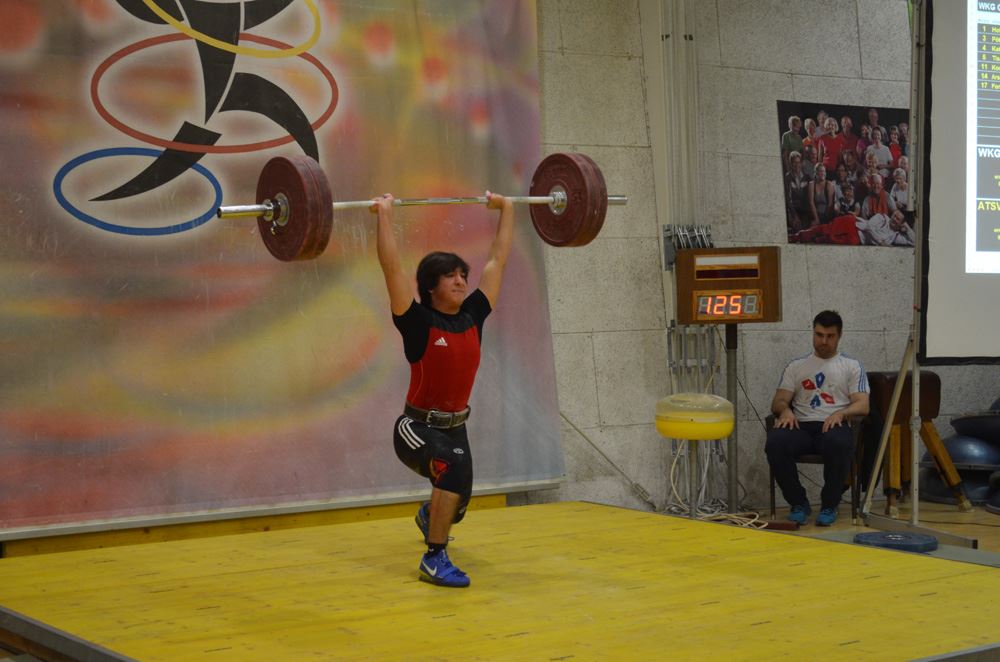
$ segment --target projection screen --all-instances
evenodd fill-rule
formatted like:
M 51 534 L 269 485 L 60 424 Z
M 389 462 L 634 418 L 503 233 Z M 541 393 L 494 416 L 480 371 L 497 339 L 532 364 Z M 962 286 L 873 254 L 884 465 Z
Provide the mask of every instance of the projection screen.
M 1000 288 L 1000 1 L 966 0 L 962 2 L 927 2 L 927 68 L 924 113 L 924 206 L 923 279 L 919 360 L 925 364 L 995 363 L 1000 357 L 1000 335 L 997 331 L 997 293 Z

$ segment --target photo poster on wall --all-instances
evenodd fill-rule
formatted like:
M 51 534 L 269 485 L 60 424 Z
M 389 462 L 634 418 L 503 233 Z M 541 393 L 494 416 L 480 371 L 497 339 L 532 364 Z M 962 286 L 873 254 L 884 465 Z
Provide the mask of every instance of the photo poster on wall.
M 365 209 L 336 211 L 325 252 L 289 263 L 271 257 L 255 218 L 215 218 L 218 205 L 256 204 L 258 176 L 272 157 L 310 155 L 318 160 L 336 200 L 367 200 L 388 191 L 399 197 L 479 196 L 488 188 L 508 195 L 525 193 L 541 154 L 535 5 L 530 1 L 412 3 L 260 0 L 248 2 L 166 2 L 0 3 L 0 22 L 20 27 L 0 52 L 4 224 L 0 313 L 0 531 L 92 522 L 154 521 L 159 517 L 321 507 L 426 497 L 430 485 L 396 460 L 392 425 L 402 412 L 410 376 L 375 252 L 374 216 Z M 554 481 L 564 474 L 542 248 L 524 206 L 517 206 L 516 237 L 498 304 L 486 322 L 469 426 L 477 488 L 503 490 Z M 499 214 L 479 204 L 396 208 L 394 229 L 407 272 L 430 250 L 452 250 L 469 261 L 473 287 L 486 260 Z
M 915 243 L 912 213 L 907 210 L 910 189 L 909 132 L 909 109 L 777 101 L 778 129 L 776 139 L 780 145 L 782 176 L 789 243 L 914 247 Z

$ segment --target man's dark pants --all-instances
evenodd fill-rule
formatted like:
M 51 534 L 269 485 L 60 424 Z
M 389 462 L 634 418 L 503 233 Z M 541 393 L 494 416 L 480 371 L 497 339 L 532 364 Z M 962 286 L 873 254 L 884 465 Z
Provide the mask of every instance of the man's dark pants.
M 846 422 L 823 433 L 821 421 L 799 422 L 799 429 L 775 428 L 768 432 L 765 450 L 772 472 L 785 500 L 792 506 L 808 504 L 807 494 L 799 479 L 795 458 L 805 454 L 820 454 L 824 460 L 824 483 L 821 493 L 821 508 L 837 509 L 851 468 L 853 445 L 853 430 Z

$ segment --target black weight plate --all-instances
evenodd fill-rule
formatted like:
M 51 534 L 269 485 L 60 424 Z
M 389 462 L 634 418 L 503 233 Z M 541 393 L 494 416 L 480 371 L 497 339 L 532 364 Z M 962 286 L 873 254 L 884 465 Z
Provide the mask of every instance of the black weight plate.
M 593 240 L 601 230 L 607 210 L 607 190 L 603 175 L 597 165 L 587 155 L 572 153 L 556 153 L 544 158 L 533 174 L 530 192 L 531 196 L 550 196 L 559 186 L 566 192 L 567 204 L 561 213 L 556 213 L 547 205 L 532 204 L 530 212 L 537 233 L 547 243 L 554 246 L 582 246 Z
M 938 542 L 934 536 L 923 534 L 904 532 L 869 532 L 856 534 L 854 538 L 854 543 L 865 545 L 912 552 L 927 552 L 937 550 Z
M 287 224 L 276 225 L 259 216 L 258 225 L 263 242 L 273 256 L 282 261 L 302 260 L 315 258 L 325 250 L 331 234 L 333 219 L 332 196 L 327 178 L 318 163 L 309 156 L 298 155 L 289 157 L 277 157 L 270 159 L 260 173 L 257 189 L 257 204 L 267 200 L 275 201 L 279 192 L 287 198 L 289 210 Z

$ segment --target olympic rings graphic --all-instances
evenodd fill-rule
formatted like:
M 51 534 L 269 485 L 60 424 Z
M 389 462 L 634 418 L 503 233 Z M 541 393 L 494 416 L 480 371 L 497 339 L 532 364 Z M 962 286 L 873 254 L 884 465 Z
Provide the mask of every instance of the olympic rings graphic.
M 220 206 L 223 198 L 222 188 L 217 178 L 205 167 L 195 162 L 191 167 L 207 179 L 214 189 L 215 199 L 207 212 L 195 219 L 174 225 L 157 227 L 131 227 L 106 222 L 89 215 L 72 205 L 66 198 L 62 190 L 63 179 L 74 169 L 88 162 L 113 156 L 132 155 L 158 157 L 163 152 L 151 148 L 137 147 L 100 149 L 80 155 L 65 164 L 57 173 L 53 183 L 54 195 L 61 206 L 72 215 L 81 221 L 105 231 L 128 235 L 145 236 L 154 236 L 172 234 L 190 230 L 203 224 L 215 216 L 216 209 Z
M 305 52 L 317 42 L 320 35 L 321 26 L 320 16 L 317 8 L 312 0 L 304 0 L 308 10 L 313 17 L 314 27 L 312 35 L 304 42 L 298 46 L 283 45 L 283 50 L 276 50 L 258 49 L 243 47 L 219 40 L 191 28 L 176 20 L 153 0 L 143 0 L 144 4 L 160 18 L 181 33 L 195 40 L 231 53 L 270 59 L 297 56 Z M 249 35 L 240 35 L 246 37 Z
M 114 117 L 101 103 L 98 93 L 98 86 L 103 75 L 112 64 L 135 52 L 161 44 L 189 39 L 185 34 L 169 34 L 139 41 L 115 52 L 97 67 L 91 81 L 90 92 L 93 105 L 103 119 L 124 134 L 146 143 L 167 149 L 187 152 L 232 154 L 263 150 L 287 144 L 294 140 L 291 135 L 260 142 L 234 145 L 208 145 L 187 143 L 168 140 L 138 131 Z M 298 56 L 307 61 L 317 68 L 329 83 L 331 90 L 331 100 L 323 114 L 312 123 L 311 127 L 315 130 L 324 124 L 332 115 L 337 105 L 339 97 L 339 90 L 333 74 L 319 60 L 309 53 L 303 53 Z M 240 38 L 278 48 L 286 48 L 288 44 L 268 38 L 243 33 Z

